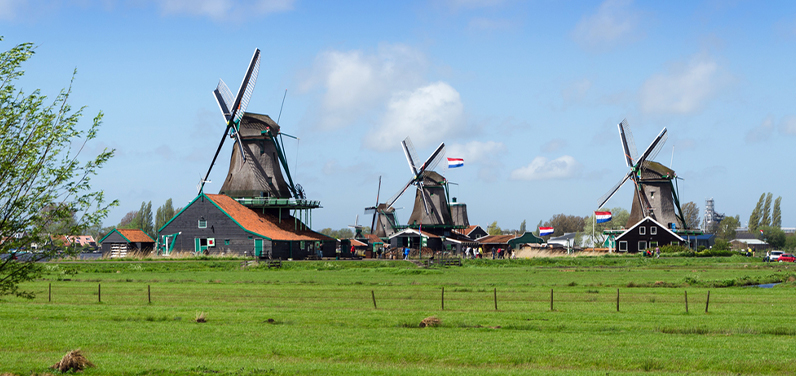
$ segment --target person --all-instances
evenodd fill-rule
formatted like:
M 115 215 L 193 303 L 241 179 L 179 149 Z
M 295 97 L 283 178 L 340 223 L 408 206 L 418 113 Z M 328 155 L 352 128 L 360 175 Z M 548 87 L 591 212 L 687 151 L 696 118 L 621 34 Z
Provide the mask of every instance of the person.
M 768 251 L 766 252 L 765 261 L 770 261 L 770 251 Z
M 660 257 L 660 249 L 661 248 L 657 247 L 655 249 L 655 257 L 658 258 Z
M 351 245 L 350 251 L 352 259 L 353 257 L 354 259 L 355 253 L 355 246 L 353 245 Z
M 404 260 L 408 260 L 408 258 L 410 251 L 408 247 L 405 247 L 404 250 Z
M 465 259 L 469 259 L 470 257 L 470 248 L 469 246 L 465 248 Z
M 338 247 L 336 249 L 336 260 L 340 260 L 341 253 L 341 249 L 342 248 Z
M 754 246 L 752 249 L 752 257 L 755 257 L 756 249 Z

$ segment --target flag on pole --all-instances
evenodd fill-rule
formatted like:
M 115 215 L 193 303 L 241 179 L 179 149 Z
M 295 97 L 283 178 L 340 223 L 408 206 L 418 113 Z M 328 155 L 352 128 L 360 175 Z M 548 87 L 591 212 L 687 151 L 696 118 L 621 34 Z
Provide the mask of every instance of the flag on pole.
M 554 232 L 554 228 L 552 227 L 539 227 L 539 232 L 540 236 L 543 236 L 550 235 Z
M 596 220 L 596 223 L 602 223 L 606 222 L 611 221 L 612 217 L 612 213 L 609 211 L 604 212 L 598 211 L 594 212 Z
M 448 168 L 453 168 L 462 167 L 465 161 L 461 158 L 452 158 L 448 157 L 447 159 L 448 163 Z

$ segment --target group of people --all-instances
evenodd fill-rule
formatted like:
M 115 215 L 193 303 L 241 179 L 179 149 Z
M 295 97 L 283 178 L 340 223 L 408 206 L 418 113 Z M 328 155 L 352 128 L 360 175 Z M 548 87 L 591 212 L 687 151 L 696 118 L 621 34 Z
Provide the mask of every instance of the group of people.
M 508 249 L 498 248 L 496 249 L 492 249 L 491 254 L 492 259 L 501 259 L 510 258 L 512 259 L 517 258 L 513 249 Z M 485 255 L 483 248 L 479 246 L 479 247 L 465 247 L 464 257 L 468 259 L 483 259 Z
M 653 248 L 655 249 L 648 248 L 644 250 L 644 256 L 648 257 L 652 257 L 659 258 L 660 256 L 660 248 L 658 247 Z

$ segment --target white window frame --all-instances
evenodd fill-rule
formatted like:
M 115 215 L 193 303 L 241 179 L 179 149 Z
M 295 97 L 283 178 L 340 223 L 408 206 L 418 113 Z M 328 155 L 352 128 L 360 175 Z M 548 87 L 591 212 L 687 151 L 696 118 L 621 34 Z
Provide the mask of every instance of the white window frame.
M 650 235 L 657 235 L 657 227 L 655 226 L 650 226 Z
M 198 228 L 207 228 L 207 221 L 205 220 L 200 219 L 199 221 L 198 219 Z
M 650 241 L 649 244 L 649 248 L 654 248 L 659 246 L 657 241 Z
M 627 241 L 619 241 L 617 250 L 621 252 L 627 252 Z
M 645 250 L 648 248 L 647 245 L 647 241 L 643 240 L 639 240 L 641 241 L 638 241 L 638 251 L 640 252 Z M 643 247 L 642 249 L 642 245 L 643 243 Z
M 646 227 L 642 226 L 639 226 L 639 235 L 646 235 Z

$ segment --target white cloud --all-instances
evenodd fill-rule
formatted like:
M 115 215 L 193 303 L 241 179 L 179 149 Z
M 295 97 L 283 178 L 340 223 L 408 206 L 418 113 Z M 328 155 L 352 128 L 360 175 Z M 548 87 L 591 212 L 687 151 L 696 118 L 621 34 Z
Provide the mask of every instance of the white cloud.
M 443 82 L 437 82 L 416 89 L 412 91 L 397 92 L 390 100 L 380 125 L 366 136 L 366 147 L 376 150 L 395 149 L 405 137 L 410 136 L 413 142 L 419 149 L 434 144 L 459 131 L 464 123 L 464 111 L 459 94 L 453 87 Z
M 0 19 L 9 20 L 15 20 L 21 7 L 26 4 L 26 2 L 15 0 L 0 0 Z
M 516 180 L 526 180 L 530 181 L 537 180 L 558 180 L 571 178 L 577 176 L 582 167 L 572 156 L 565 155 L 553 160 L 549 160 L 544 157 L 536 157 L 526 166 L 512 171 L 511 175 L 511 179 Z
M 796 135 L 796 116 L 786 116 L 780 121 L 779 128 L 780 133 L 792 135 Z
M 566 140 L 562 139 L 553 139 L 542 146 L 542 151 L 550 153 L 555 152 L 561 149 L 567 145 L 567 144 Z
M 762 142 L 768 140 L 771 136 L 774 130 L 774 121 L 773 117 L 769 116 L 758 126 L 754 128 L 747 132 L 744 140 L 748 143 L 753 143 Z
M 570 104 L 574 103 L 579 102 L 584 99 L 585 95 L 592 86 L 592 82 L 587 79 L 583 79 L 571 83 L 564 88 L 561 93 L 563 100 L 565 104 Z
M 502 142 L 490 141 L 483 142 L 479 141 L 472 141 L 465 144 L 453 144 L 447 145 L 447 150 L 446 155 L 455 158 L 464 158 L 465 168 L 477 168 L 477 176 L 484 181 L 493 181 L 498 178 L 503 165 L 500 161 L 500 155 L 505 151 L 506 147 Z
M 324 129 L 332 130 L 342 128 L 361 117 L 383 107 L 386 100 L 396 91 L 413 89 L 422 83 L 421 75 L 426 65 L 424 56 L 412 48 L 402 45 L 382 45 L 376 54 L 367 54 L 361 51 L 329 51 L 321 53 L 317 58 L 311 76 L 303 83 L 302 89 L 306 91 L 320 86 L 325 92 L 322 98 L 319 126 Z
M 243 17 L 260 16 L 280 12 L 288 11 L 293 9 L 294 0 L 250 0 L 246 1 L 224 0 L 155 0 L 156 4 L 164 15 L 176 15 L 187 14 L 187 15 L 208 17 L 217 21 L 232 19 Z
M 605 0 L 595 14 L 584 16 L 572 32 L 573 39 L 585 49 L 594 50 L 605 50 L 620 44 L 634 41 L 639 38 L 641 33 L 637 30 L 641 19 L 641 13 L 633 9 L 632 0 Z
M 714 95 L 721 84 L 719 65 L 711 59 L 706 57 L 696 57 L 686 64 L 676 64 L 665 73 L 656 74 L 645 81 L 640 90 L 640 103 L 642 111 L 649 113 L 661 113 L 688 114 L 696 112 L 704 106 L 705 102 Z

